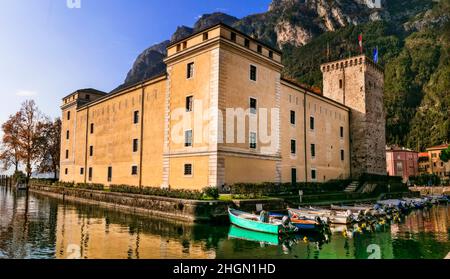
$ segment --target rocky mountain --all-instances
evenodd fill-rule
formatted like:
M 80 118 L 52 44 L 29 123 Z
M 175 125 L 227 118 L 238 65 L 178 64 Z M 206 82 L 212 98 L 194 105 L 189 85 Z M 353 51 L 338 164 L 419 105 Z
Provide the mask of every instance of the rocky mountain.
M 450 0 L 442 0 L 438 2 L 431 0 L 273 0 L 265 13 L 250 15 L 241 19 L 222 13 L 204 14 L 192 27 L 180 26 L 169 40 L 151 47 L 139 55 L 121 87 L 140 81 L 165 72 L 165 66 L 162 61 L 166 53 L 165 47 L 172 41 L 177 41 L 198 31 L 220 22 L 225 23 L 243 32 L 268 44 L 283 50 L 284 76 L 294 79 L 302 83 L 320 87 L 322 83 L 320 71 L 318 65 L 330 59 L 338 59 L 358 52 L 357 41 L 358 34 L 363 33 L 366 54 L 371 55 L 373 47 L 378 46 L 382 64 L 386 71 L 386 101 L 388 142 L 421 149 L 428 145 L 436 144 L 450 140 L 449 100 L 447 79 L 441 79 L 442 75 L 449 74 L 447 70 L 449 46 L 446 39 L 450 17 Z M 424 112 L 431 107 L 434 112 L 434 119 L 440 119 L 436 125 L 432 125 Z M 431 100 L 439 100 L 439 108 L 433 107 Z M 444 88 L 446 93 L 436 93 L 437 88 Z M 329 58 L 326 56 L 328 44 L 331 51 Z M 426 133 L 432 136 L 426 138 Z

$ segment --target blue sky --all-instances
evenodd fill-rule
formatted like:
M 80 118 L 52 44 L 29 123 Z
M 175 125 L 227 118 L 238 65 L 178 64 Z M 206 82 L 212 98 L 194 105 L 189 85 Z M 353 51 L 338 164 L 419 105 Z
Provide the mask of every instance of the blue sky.
M 0 0 L 0 95 L 3 99 L 0 103 L 0 122 L 3 123 L 9 115 L 17 111 L 24 100 L 31 98 L 35 100 L 42 111 L 53 118 L 60 115 L 59 107 L 61 98 L 77 89 L 91 87 L 108 92 L 122 83 L 127 73 L 138 54 L 151 45 L 169 38 L 178 25 L 192 26 L 199 15 L 219 11 L 241 18 L 247 15 L 266 11 L 271 0 L 247 0 L 243 1 L 229 0 L 163 0 L 81 0 L 81 8 L 68 8 L 66 0 Z

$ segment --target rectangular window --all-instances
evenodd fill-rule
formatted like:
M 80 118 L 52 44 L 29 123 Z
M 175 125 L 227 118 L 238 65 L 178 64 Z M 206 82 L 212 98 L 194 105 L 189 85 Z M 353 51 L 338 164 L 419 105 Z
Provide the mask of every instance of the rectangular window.
M 133 139 L 133 152 L 137 152 L 138 150 L 139 143 L 138 139 Z
M 94 149 L 93 146 L 90 146 L 89 151 L 90 156 L 92 157 L 94 153 Z
M 193 77 L 194 75 L 194 62 L 190 62 L 192 63 L 188 63 L 187 66 L 187 79 L 189 79 Z
M 86 94 L 85 97 L 86 100 L 90 100 L 90 95 L 88 94 Z
M 178 53 L 181 49 L 181 44 L 179 44 L 176 46 L 177 51 Z
M 339 88 L 342 89 L 343 87 L 343 81 L 341 78 L 339 81 Z
M 84 175 L 84 168 L 80 168 L 80 175 Z
M 296 140 L 291 140 L 291 154 L 295 155 L 296 153 Z
M 187 42 L 183 42 L 183 49 L 186 49 L 187 47 Z
M 316 151 L 315 144 L 311 144 L 311 157 L 315 157 L 316 155 Z
M 315 121 L 314 117 L 311 116 L 310 119 L 310 130 L 314 130 L 315 128 Z
M 295 111 L 290 111 L 290 123 L 293 125 L 297 124 L 296 123 L 296 115 Z
M 236 42 L 236 33 L 232 32 L 231 33 L 231 41 Z
M 93 174 L 93 170 L 91 166 L 88 170 L 88 180 L 91 181 L 92 181 Z
M 311 169 L 311 176 L 312 180 L 316 180 L 317 178 L 317 171 L 315 169 Z
M 255 81 L 257 80 L 257 70 L 256 66 L 252 65 L 250 65 L 250 80 Z
M 269 58 L 273 59 L 273 51 L 269 51 Z
M 192 147 L 192 130 L 188 130 L 186 131 L 185 132 L 185 147 Z
M 344 161 L 345 159 L 345 154 L 344 150 L 341 150 L 341 161 Z
M 203 32 L 203 41 L 208 40 L 208 36 L 209 38 L 208 33 L 209 32 L 205 32 L 204 34 Z
M 92 122 L 90 125 L 90 133 L 93 134 L 94 132 L 94 125 Z
M 67 120 L 70 120 L 71 116 L 71 112 L 69 110 L 67 113 Z
M 257 100 L 254 98 L 250 98 L 250 113 L 252 114 L 256 114 L 257 112 Z
M 191 176 L 193 172 L 192 165 L 193 164 L 184 164 L 184 175 L 187 176 Z
M 343 138 L 344 138 L 344 127 L 341 126 L 340 129 L 340 137 Z
M 66 150 L 65 153 L 65 158 L 68 159 L 69 157 L 69 150 Z
M 245 39 L 244 43 L 245 47 L 249 48 L 250 47 L 250 43 L 249 39 Z
M 110 182 L 112 181 L 112 167 L 108 167 L 108 174 L 107 181 Z
M 139 111 L 134 111 L 133 118 L 133 122 L 134 124 L 138 124 L 139 122 Z
M 138 167 L 136 166 L 132 166 L 131 170 L 131 174 L 133 175 L 137 175 L 138 173 Z
M 249 145 L 251 149 L 256 149 L 257 145 L 257 134 L 254 132 L 250 132 Z
M 298 184 L 297 183 L 297 170 L 296 168 L 292 168 L 291 171 L 291 183 L 294 185 Z
M 190 112 L 193 111 L 193 96 L 190 96 L 186 97 L 186 112 Z
M 68 129 L 66 132 L 66 138 L 68 141 L 70 137 L 70 133 Z
M 65 175 L 68 175 L 68 168 L 65 168 Z
M 262 53 L 262 46 L 260 45 L 257 46 L 257 51 L 258 53 Z

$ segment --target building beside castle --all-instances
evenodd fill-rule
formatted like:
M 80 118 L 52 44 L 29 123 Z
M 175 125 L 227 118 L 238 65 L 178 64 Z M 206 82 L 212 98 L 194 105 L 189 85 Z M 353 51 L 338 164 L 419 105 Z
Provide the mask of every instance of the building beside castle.
M 320 65 L 324 78 L 323 95 L 281 77 L 282 53 L 224 24 L 218 24 L 168 46 L 166 60 L 167 70 L 165 74 L 108 94 L 92 89 L 79 90 L 64 98 L 62 106 L 61 181 L 180 188 L 200 189 L 206 186 L 220 186 L 244 182 L 321 182 L 358 176 L 363 173 L 386 174 L 383 98 L 383 70 L 363 55 Z

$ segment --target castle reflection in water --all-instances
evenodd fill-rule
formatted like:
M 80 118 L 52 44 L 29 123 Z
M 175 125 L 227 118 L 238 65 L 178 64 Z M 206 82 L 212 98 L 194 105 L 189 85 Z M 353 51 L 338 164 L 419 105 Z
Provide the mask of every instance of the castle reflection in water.
M 302 238 L 290 245 L 271 245 L 258 242 L 236 239 L 228 235 L 230 227 L 222 225 L 192 224 L 137 216 L 94 206 L 70 203 L 34 194 L 19 193 L 0 186 L 0 258 L 37 258 L 142 259 L 205 259 L 228 258 L 299 258 L 325 258 L 340 259 L 368 257 L 367 247 L 372 244 L 380 245 L 382 258 L 444 258 L 450 250 L 449 216 L 450 210 L 447 206 L 436 207 L 430 210 L 413 212 L 401 223 L 388 226 L 376 232 L 359 234 L 349 238 L 340 233 L 333 233 L 326 242 L 312 238 Z

